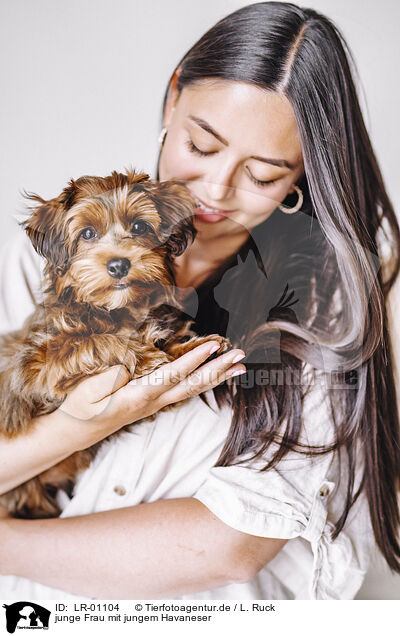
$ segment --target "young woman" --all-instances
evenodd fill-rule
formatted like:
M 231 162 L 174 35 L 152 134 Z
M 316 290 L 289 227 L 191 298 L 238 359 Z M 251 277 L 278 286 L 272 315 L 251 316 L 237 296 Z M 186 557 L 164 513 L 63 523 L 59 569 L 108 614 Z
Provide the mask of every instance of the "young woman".
M 120 367 L 88 379 L 75 388 L 58 411 L 38 419 L 30 436 L 2 443 L 1 489 L 2 493 L 74 452 L 167 405 L 208 389 L 209 407 L 197 397 L 151 421 L 144 421 L 107 446 L 79 482 L 73 499 L 65 504 L 64 518 L 36 521 L 5 519 L 0 530 L 1 597 L 56 598 L 78 595 L 107 598 L 353 598 L 363 581 L 374 539 L 392 570 L 400 572 L 398 484 L 400 462 L 398 425 L 385 300 L 399 270 L 400 232 L 362 119 L 343 39 L 332 23 L 319 13 L 289 3 L 267 2 L 244 7 L 215 24 L 185 55 L 171 77 L 164 103 L 158 178 L 182 178 L 197 200 L 195 241 L 175 262 L 176 279 L 184 306 L 199 333 L 226 333 L 236 349 L 208 362 L 209 348 L 202 346 L 164 368 L 164 385 L 130 383 Z M 15 327 L 30 310 L 38 283 L 38 260 L 23 241 L 3 258 L 2 276 L 7 328 Z M 219 382 L 247 369 L 233 384 Z M 170 381 L 172 371 L 184 378 L 178 385 Z M 390 258 L 383 259 L 383 245 L 391 247 Z M 244 350 L 246 367 L 239 362 Z

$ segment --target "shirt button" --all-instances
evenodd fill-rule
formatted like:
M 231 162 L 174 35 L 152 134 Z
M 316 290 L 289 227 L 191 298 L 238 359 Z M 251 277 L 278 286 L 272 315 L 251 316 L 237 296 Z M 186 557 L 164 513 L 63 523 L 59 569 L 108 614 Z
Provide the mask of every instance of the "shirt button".
M 328 485 L 324 484 L 321 487 L 319 492 L 320 496 L 320 497 L 324 498 L 328 496 L 330 492 L 330 489 Z
M 124 486 L 120 485 L 116 485 L 113 490 L 114 490 L 115 493 L 120 496 L 124 496 L 126 494 L 126 490 Z

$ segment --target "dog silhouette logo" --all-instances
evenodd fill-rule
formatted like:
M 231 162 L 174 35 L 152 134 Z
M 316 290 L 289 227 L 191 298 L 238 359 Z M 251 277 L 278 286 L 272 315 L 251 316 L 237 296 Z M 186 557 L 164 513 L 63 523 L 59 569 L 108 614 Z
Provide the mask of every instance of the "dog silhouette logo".
M 6 611 L 6 627 L 8 632 L 12 634 L 17 629 L 48 629 L 49 619 L 51 612 L 47 609 L 37 604 L 27 601 L 21 601 L 9 605 L 5 604 L 3 606 Z

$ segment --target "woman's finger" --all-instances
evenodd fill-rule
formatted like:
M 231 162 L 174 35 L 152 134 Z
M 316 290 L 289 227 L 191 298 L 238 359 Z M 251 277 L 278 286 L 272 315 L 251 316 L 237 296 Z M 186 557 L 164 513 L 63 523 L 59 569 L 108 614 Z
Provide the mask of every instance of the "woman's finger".
M 192 381 L 200 376 L 203 386 L 213 385 L 214 386 L 222 381 L 218 379 L 235 364 L 241 361 L 245 357 L 245 353 L 239 349 L 234 349 L 226 352 L 214 359 L 206 362 L 190 374 L 187 379 Z
M 142 386 L 145 391 L 145 395 L 150 399 L 156 398 L 170 388 L 178 384 L 187 377 L 211 355 L 219 349 L 220 345 L 217 341 L 202 344 L 171 362 L 163 365 L 152 373 L 142 377 L 133 379 L 128 386 L 133 388 Z
M 233 360 L 236 362 L 245 355 L 239 355 L 236 350 L 236 356 L 230 357 L 226 353 L 224 361 L 217 359 L 195 371 L 179 383 L 164 393 L 159 399 L 163 406 L 177 402 L 197 395 L 215 387 L 230 378 L 246 372 L 246 367 L 242 364 L 232 364 Z M 220 362 L 219 367 L 214 363 Z
M 173 404 L 189 398 L 214 388 L 228 379 L 246 372 L 246 367 L 242 364 L 235 364 L 228 368 L 220 370 L 216 373 L 204 375 L 199 369 L 177 385 L 165 392 L 159 399 L 162 405 Z

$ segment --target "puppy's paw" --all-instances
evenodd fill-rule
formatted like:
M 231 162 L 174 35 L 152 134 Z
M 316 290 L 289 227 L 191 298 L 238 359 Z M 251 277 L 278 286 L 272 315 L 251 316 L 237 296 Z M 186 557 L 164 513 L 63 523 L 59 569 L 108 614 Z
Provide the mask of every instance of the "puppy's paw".
M 233 347 L 229 339 L 228 339 L 217 334 L 210 334 L 212 335 L 201 337 L 197 337 L 193 338 L 188 342 L 194 342 L 194 346 L 198 346 L 206 342 L 216 342 L 216 344 L 219 344 L 219 349 L 213 355 L 217 356 Z
M 175 359 L 188 352 L 200 345 L 207 342 L 214 342 L 219 345 L 219 349 L 209 358 L 215 357 L 231 348 L 231 344 L 228 339 L 213 333 L 212 335 L 202 337 L 200 336 L 195 336 L 183 343 L 175 343 L 168 348 L 168 353 Z

